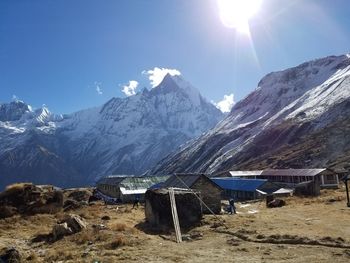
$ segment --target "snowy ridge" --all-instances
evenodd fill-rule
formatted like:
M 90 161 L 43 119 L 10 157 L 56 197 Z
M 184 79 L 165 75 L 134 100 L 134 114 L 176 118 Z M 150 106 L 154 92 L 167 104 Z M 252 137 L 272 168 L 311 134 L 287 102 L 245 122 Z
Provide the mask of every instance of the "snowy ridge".
M 338 108 L 344 107 L 343 102 L 350 100 L 350 59 L 348 54 L 341 56 L 332 56 L 304 63 L 296 67 L 281 71 L 268 74 L 259 83 L 257 89 L 233 107 L 230 114 L 214 128 L 192 143 L 188 145 L 159 164 L 151 173 L 167 173 L 175 171 L 205 172 L 210 173 L 236 166 L 241 162 L 245 162 L 257 154 L 256 149 L 264 147 L 265 151 L 273 150 L 271 146 L 279 147 L 284 141 L 286 134 L 274 135 L 271 139 L 268 135 L 275 129 L 288 126 L 290 130 L 296 129 L 304 124 L 308 124 L 309 132 L 313 132 L 332 123 L 339 115 Z
M 63 120 L 63 115 L 58 115 L 52 114 L 45 106 L 41 108 L 34 110 L 31 106 L 27 104 L 22 101 L 17 100 L 9 103 L 0 104 L 0 128 L 7 130 L 11 133 L 21 133 L 25 132 L 29 129 L 33 129 L 36 128 L 41 131 L 46 132 L 51 132 L 55 130 L 57 123 Z
M 35 178 L 40 176 L 40 181 L 46 179 L 47 173 L 60 174 L 67 179 L 71 177 L 82 183 L 93 183 L 97 177 L 109 174 L 141 174 L 147 170 L 182 144 L 198 136 L 216 125 L 222 119 L 223 114 L 204 98 L 200 94 L 192 85 L 179 76 L 173 76 L 167 75 L 159 85 L 151 90 L 144 90 L 136 95 L 124 98 L 113 98 L 101 106 L 76 112 L 72 114 L 63 116 L 53 114 L 45 107 L 35 110 L 23 102 L 18 101 L 0 105 L 0 167 L 8 177 L 18 173 L 18 179 L 27 176 Z M 28 175 L 28 167 L 32 167 L 33 175 Z

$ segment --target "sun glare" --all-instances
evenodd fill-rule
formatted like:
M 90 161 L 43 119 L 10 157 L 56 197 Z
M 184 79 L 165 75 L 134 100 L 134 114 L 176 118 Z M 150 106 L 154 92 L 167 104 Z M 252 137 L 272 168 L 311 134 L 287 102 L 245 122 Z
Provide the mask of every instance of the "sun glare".
M 217 0 L 221 19 L 223 24 L 228 27 L 233 28 L 242 33 L 249 34 L 249 19 L 253 17 L 258 11 L 262 3 L 262 0 Z

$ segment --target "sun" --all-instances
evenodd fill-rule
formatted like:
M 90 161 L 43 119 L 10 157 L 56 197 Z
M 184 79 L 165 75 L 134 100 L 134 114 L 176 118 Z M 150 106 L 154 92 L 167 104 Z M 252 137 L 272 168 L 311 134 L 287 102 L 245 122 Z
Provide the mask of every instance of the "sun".
M 263 0 L 217 0 L 218 5 L 221 19 L 223 24 L 228 27 L 233 28 L 242 33 L 249 34 L 249 19 L 253 17 L 259 10 Z

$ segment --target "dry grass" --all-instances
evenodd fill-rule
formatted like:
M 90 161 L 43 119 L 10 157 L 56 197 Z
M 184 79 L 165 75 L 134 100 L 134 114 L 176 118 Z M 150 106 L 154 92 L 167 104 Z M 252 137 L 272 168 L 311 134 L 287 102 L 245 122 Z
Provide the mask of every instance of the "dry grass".
M 108 243 L 105 247 L 107 249 L 111 249 L 113 250 L 119 248 L 119 247 L 127 245 L 128 243 L 125 237 L 120 235 L 121 236 L 117 236 L 112 242 Z
M 59 250 L 50 250 L 50 251 L 47 258 L 48 258 L 48 262 L 52 262 L 62 261 L 64 262 L 70 260 L 74 260 L 72 259 L 76 258 L 73 253 L 68 251 L 63 250 L 57 251 Z
M 0 244 L 16 244 L 21 252 L 25 255 L 24 260 L 30 262 L 92 262 L 96 261 L 103 262 L 179 262 L 213 262 L 217 261 L 231 262 L 233 254 L 237 262 L 272 262 L 289 261 L 297 263 L 306 262 L 349 262 L 350 255 L 349 250 L 313 246 L 311 247 L 294 245 L 262 244 L 240 240 L 233 242 L 228 242 L 232 237 L 217 231 L 227 229 L 220 225 L 216 228 L 210 228 L 216 221 L 216 217 L 204 215 L 203 224 L 191 230 L 204 234 L 202 239 L 186 241 L 182 244 L 174 243 L 174 233 L 165 232 L 165 238 L 148 230 L 148 225 L 143 226 L 144 212 L 142 208 L 131 210 L 131 205 L 115 206 L 106 206 L 98 203 L 95 205 L 83 207 L 70 212 L 82 215 L 88 223 L 88 228 L 78 233 L 66 237 L 54 243 L 46 242 L 28 242 L 39 233 L 49 233 L 57 221 L 64 218 L 66 214 L 62 212 L 55 215 L 17 216 L 0 220 Z M 286 198 L 287 206 L 274 209 L 267 209 L 264 202 L 251 203 L 247 206 L 243 207 L 237 204 L 239 214 L 232 216 L 224 214 L 219 216 L 231 232 L 237 233 L 242 228 L 250 238 L 279 236 L 284 237 L 304 237 L 314 240 L 322 239 L 327 240 L 335 239 L 341 243 L 346 242 L 350 244 L 348 222 L 350 211 L 346 206 L 344 192 L 328 190 L 319 197 L 313 198 L 304 198 L 296 197 Z M 106 224 L 107 229 L 92 228 L 94 224 Z M 112 219 L 104 222 L 100 216 L 108 216 Z M 253 214 L 248 212 L 253 211 L 258 211 Z M 182 228 L 183 234 L 188 234 Z
M 94 233 L 92 231 L 86 230 L 81 232 L 80 232 L 72 236 L 72 241 L 79 245 L 85 244 L 95 239 Z
M 115 223 L 111 225 L 111 229 L 115 231 L 124 231 L 128 228 L 127 227 L 125 223 Z
M 17 191 L 22 189 L 27 186 L 32 185 L 34 184 L 30 183 L 22 182 L 24 183 L 17 183 L 9 185 L 5 188 L 5 190 L 6 192 Z
M 79 245 L 86 244 L 91 241 L 91 242 L 96 243 L 102 243 L 112 239 L 114 235 L 114 233 L 110 231 L 104 230 L 100 230 L 88 229 L 73 235 L 70 238 L 71 241 Z
M 32 252 L 26 259 L 27 261 L 34 262 L 39 262 L 39 259 L 37 255 L 36 254 Z
M 132 212 L 132 208 L 130 207 L 125 207 L 124 211 L 122 212 L 125 213 L 131 213 Z

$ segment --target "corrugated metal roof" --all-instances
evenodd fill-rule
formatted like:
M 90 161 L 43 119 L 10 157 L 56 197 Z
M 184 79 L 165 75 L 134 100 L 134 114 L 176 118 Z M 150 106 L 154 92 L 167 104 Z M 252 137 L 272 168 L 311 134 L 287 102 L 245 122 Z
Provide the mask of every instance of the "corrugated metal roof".
M 203 174 L 177 174 L 172 176 L 167 180 L 166 180 L 162 186 L 162 187 L 166 188 L 170 187 L 181 188 L 191 188 L 191 186 L 202 176 L 206 176 Z
M 263 179 L 244 179 L 224 178 L 211 178 L 211 180 L 212 180 L 223 189 L 228 190 L 253 192 L 264 184 L 269 180 Z
M 261 194 L 265 195 L 270 194 L 278 195 L 285 194 L 292 194 L 294 192 L 293 189 L 281 188 L 273 192 L 267 192 L 259 189 L 255 190 Z
M 277 176 L 315 176 L 326 170 L 327 169 L 321 168 L 323 169 L 276 169 L 264 170 L 262 174 L 262 175 Z
M 127 195 L 142 194 L 146 194 L 144 193 L 148 190 L 146 189 L 142 189 L 130 190 L 123 188 L 125 187 L 120 187 L 120 190 L 123 195 Z
M 326 170 L 325 168 L 320 168 L 322 169 L 272 169 L 257 171 L 230 171 L 230 173 L 232 177 L 242 177 L 269 176 L 315 176 Z
M 107 176 L 100 178 L 97 182 L 97 184 L 104 184 L 117 185 L 123 180 L 128 177 L 132 177 L 135 175 L 109 175 L 111 176 Z
M 254 170 L 256 171 L 252 170 L 254 171 L 230 171 L 230 173 L 232 177 L 249 176 L 257 176 L 262 174 L 263 170 Z
M 142 176 L 144 177 L 136 176 L 126 176 L 122 175 L 124 176 L 108 176 L 100 179 L 97 184 L 101 184 L 116 185 L 126 190 L 134 190 L 145 189 L 145 190 L 156 184 L 161 183 L 167 180 L 170 176 Z
M 126 178 L 120 183 L 120 187 L 122 187 L 126 189 L 126 190 L 130 190 L 147 189 L 156 184 L 166 181 L 170 176 L 149 176 L 147 177 L 130 177 Z

